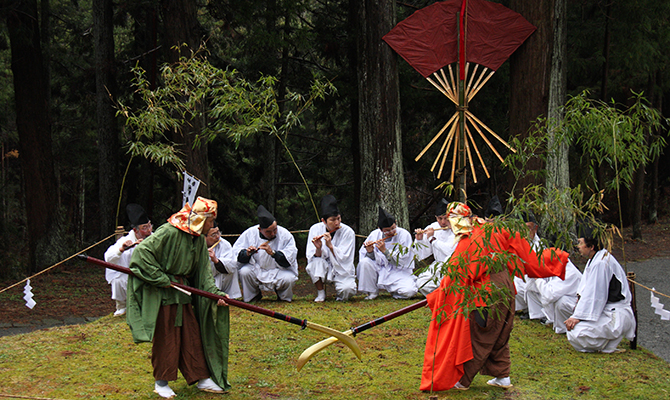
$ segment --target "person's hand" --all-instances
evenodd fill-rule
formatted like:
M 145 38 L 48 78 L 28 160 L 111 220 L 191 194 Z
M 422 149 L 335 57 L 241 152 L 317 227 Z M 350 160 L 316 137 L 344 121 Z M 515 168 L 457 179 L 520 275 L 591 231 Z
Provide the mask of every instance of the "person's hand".
M 381 242 L 377 243 L 377 248 L 383 253 L 387 252 L 386 251 L 385 241 L 379 241 Z
M 272 256 L 274 255 L 274 251 L 268 243 L 269 242 L 264 242 L 266 243 L 261 244 L 258 250 L 265 250 L 268 255 Z
M 228 306 L 228 303 L 223 299 L 218 299 L 217 304 L 217 306 Z M 227 295 L 223 296 L 227 299 L 229 299 L 229 295 L 225 294 Z
M 363 244 L 365 245 L 366 252 L 371 253 L 375 250 L 374 249 L 375 242 L 367 242 Z
M 427 238 L 429 238 L 433 236 L 435 231 L 433 227 L 430 227 L 425 230 L 425 231 Z
M 415 230 L 415 239 L 418 240 L 422 240 L 423 238 L 424 231 L 422 229 L 418 228 L 416 229 Z
M 322 246 L 323 242 L 321 240 L 322 236 L 317 236 L 313 238 L 312 242 L 316 249 L 319 250 L 323 247 Z
M 576 324 L 580 322 L 580 320 L 572 317 L 571 317 L 564 322 L 568 331 L 571 331 L 576 325 Z
M 218 258 L 216 257 L 214 249 L 208 249 L 209 257 L 212 263 L 217 264 L 218 262 Z
M 248 256 L 250 256 L 254 254 L 254 253 L 259 249 L 254 246 L 249 246 L 246 250 Z
M 127 240 L 121 245 L 120 250 L 122 253 L 126 251 L 128 249 L 133 246 L 133 242 L 131 240 Z

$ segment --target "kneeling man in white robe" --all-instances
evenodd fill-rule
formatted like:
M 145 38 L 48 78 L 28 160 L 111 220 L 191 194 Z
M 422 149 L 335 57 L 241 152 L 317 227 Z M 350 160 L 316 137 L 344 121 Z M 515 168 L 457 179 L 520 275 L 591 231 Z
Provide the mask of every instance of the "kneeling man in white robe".
M 379 210 L 378 229 L 372 231 L 359 251 L 359 262 L 357 271 L 358 285 L 358 291 L 367 294 L 364 300 L 372 300 L 376 298 L 380 289 L 386 290 L 396 299 L 407 299 L 413 297 L 417 292 L 416 278 L 413 274 L 414 265 L 411 234 L 406 230 L 396 226 L 395 218 L 380 207 Z
M 275 291 L 280 301 L 292 302 L 293 287 L 298 278 L 297 249 L 294 238 L 288 230 L 278 225 L 273 215 L 267 211 L 263 205 L 258 207 L 257 213 L 259 224 L 251 227 L 244 231 L 233 246 L 233 253 L 237 258 L 240 280 L 243 292 L 243 300 L 247 302 L 261 300 L 263 291 Z
M 583 228 L 584 235 L 578 239 L 578 249 L 580 254 L 588 258 L 578 291 L 578 301 L 572 316 L 565 321 L 568 342 L 578 351 L 612 353 L 617 351 L 617 346 L 624 337 L 631 341 L 634 337 L 636 324 L 631 306 L 631 296 L 626 275 L 619 263 L 606 249 L 602 249 L 598 239 L 593 237 L 593 229 Z
M 221 237 L 220 230 L 216 221 L 213 221 L 213 226 L 205 236 L 207 246 L 214 279 L 218 289 L 227 294 L 234 299 L 240 299 L 242 295 L 240 288 L 238 275 L 237 262 L 234 257 L 231 244 L 226 240 Z
M 356 293 L 355 268 L 354 264 L 355 248 L 355 233 L 350 227 L 341 222 L 341 217 L 335 197 L 331 195 L 325 195 L 321 202 L 321 222 L 313 225 L 309 231 L 306 249 L 307 266 L 306 271 L 311 278 L 317 290 L 316 302 L 324 302 L 326 295 L 324 283 L 334 283 L 337 301 L 346 301 Z

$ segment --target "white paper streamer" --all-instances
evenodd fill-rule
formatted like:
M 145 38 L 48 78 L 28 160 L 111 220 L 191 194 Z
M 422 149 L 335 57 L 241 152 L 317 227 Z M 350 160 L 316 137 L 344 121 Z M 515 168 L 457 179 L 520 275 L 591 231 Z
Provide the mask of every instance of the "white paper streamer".
M 33 299 L 32 287 L 31 287 L 30 283 L 30 279 L 28 279 L 24 288 L 24 296 L 23 298 L 26 302 L 26 306 L 31 309 L 36 305 L 36 303 Z
M 184 185 L 182 193 L 183 197 L 182 207 L 188 202 L 192 206 L 196 198 L 196 196 L 200 182 L 199 180 L 189 174 L 185 171 L 183 172 L 184 178 Z
M 650 292 L 651 298 L 651 305 L 655 310 L 655 314 L 659 315 L 662 321 L 663 320 L 670 320 L 670 311 L 666 310 L 664 310 L 664 305 L 661 303 L 659 298 L 655 296 L 653 292 Z M 656 288 L 652 288 L 653 291 Z

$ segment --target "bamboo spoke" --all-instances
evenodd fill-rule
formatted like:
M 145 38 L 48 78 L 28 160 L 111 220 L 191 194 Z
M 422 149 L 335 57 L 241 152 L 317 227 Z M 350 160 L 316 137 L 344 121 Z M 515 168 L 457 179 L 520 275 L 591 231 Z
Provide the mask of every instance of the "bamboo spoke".
M 457 96 L 456 98 L 455 92 L 448 83 L 448 81 L 444 78 L 444 74 L 442 70 L 440 70 L 442 76 L 436 72 L 432 74 L 435 76 L 435 77 L 440 83 L 445 90 L 450 94 L 452 101 L 456 102 Z
M 446 139 L 441 148 L 431 168 L 431 172 L 433 172 L 438 162 L 443 155 L 443 152 L 445 158 L 449 151 L 451 144 L 453 140 L 454 134 L 457 124 L 453 124 Z M 446 146 L 446 151 L 444 150 L 445 148 Z M 444 159 L 443 162 L 441 163 L 444 163 Z
M 454 120 L 457 116 L 456 112 L 451 118 L 434 137 L 431 141 L 422 151 L 415 159 L 415 161 L 418 161 L 423 155 L 433 144 Z
M 453 153 L 452 168 L 450 180 L 452 182 L 454 182 L 454 176 L 456 163 L 458 155 L 458 148 L 459 144 L 460 134 L 457 134 L 456 136 Z M 440 175 L 439 173 L 438 178 L 440 178 L 441 174 L 441 169 L 440 171 Z
M 473 162 L 469 144 L 468 142 L 468 138 L 465 134 L 464 136 L 464 142 L 466 150 L 466 166 L 468 162 L 469 162 L 473 177 L 474 183 L 477 183 L 477 178 L 475 168 Z
M 466 93 L 466 97 L 468 101 L 474 97 L 474 91 L 478 88 L 488 69 L 487 67 L 484 67 L 479 76 L 479 77 L 472 88 L 468 87 L 468 91 Z
M 448 87 L 449 87 L 451 92 L 454 96 L 454 98 L 458 97 L 455 95 L 456 91 L 456 87 L 453 87 L 450 85 L 443 68 L 442 69 L 441 67 L 440 72 L 442 79 Z
M 468 75 L 470 64 L 469 62 L 466 62 L 465 70 L 464 75 L 463 77 L 460 77 L 460 81 L 461 79 L 464 83 Z
M 467 135 L 468 135 L 477 155 L 480 162 L 484 170 L 487 177 L 488 178 L 490 178 L 490 175 L 486 166 L 484 163 L 478 147 L 475 142 L 472 134 L 466 123 L 465 127 L 466 129 Z
M 426 79 L 437 89 L 444 95 L 449 99 L 456 104 L 457 104 L 457 102 L 455 98 L 449 93 L 440 85 L 433 81 L 431 78 L 427 77 Z
M 455 91 L 457 87 L 454 77 L 452 66 L 453 65 L 449 64 L 449 71 L 452 88 L 453 87 Z
M 508 149 L 515 153 L 516 153 L 516 150 L 509 145 L 506 141 L 501 138 L 487 126 L 475 117 L 473 114 L 466 110 L 465 112 L 467 115 L 473 119 L 484 128 L 493 136 L 506 146 Z
M 465 97 L 467 101 L 467 93 L 471 90 L 471 86 L 475 76 L 476 76 L 479 65 L 480 64 L 475 64 L 475 67 L 473 71 L 470 75 L 467 86 L 465 90 Z
M 474 122 L 473 123 L 471 118 L 471 123 L 472 125 L 477 131 L 483 139 L 503 164 L 504 164 L 504 160 L 491 143 L 488 139 Z M 467 113 L 466 116 L 468 115 Z
M 475 88 L 472 93 L 469 95 L 468 100 L 468 101 L 473 98 L 484 85 L 485 85 L 495 72 L 496 71 L 491 71 L 484 81 L 478 86 L 476 86 L 476 90 Z

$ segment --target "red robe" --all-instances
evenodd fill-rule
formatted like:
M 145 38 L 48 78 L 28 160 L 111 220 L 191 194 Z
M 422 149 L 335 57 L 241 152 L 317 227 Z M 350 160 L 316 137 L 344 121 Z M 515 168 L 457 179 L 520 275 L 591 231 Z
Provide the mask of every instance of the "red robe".
M 513 235 L 504 230 L 497 230 L 490 234 L 490 240 L 487 240 L 487 234 L 480 226 L 475 226 L 470 234 L 461 239 L 449 261 L 449 270 L 460 269 L 459 277 L 446 275 L 441 282 L 440 287 L 427 296 L 428 304 L 432 311 L 432 317 L 427 338 L 420 390 L 427 391 L 439 391 L 451 389 L 463 375 L 463 364 L 473 358 L 469 321 L 459 312 L 454 313 L 457 305 L 465 299 L 465 293 L 448 289 L 455 285 L 465 288 L 480 288 L 490 282 L 488 266 L 484 261 L 489 257 L 495 257 L 495 253 L 506 251 L 514 255 L 507 265 L 510 275 L 514 275 L 515 268 L 533 278 L 556 276 L 564 279 L 568 253 L 557 249 L 545 249 L 542 254 L 542 264 L 526 239 L 517 234 Z M 476 306 L 486 306 L 484 299 L 476 298 L 474 302 Z

